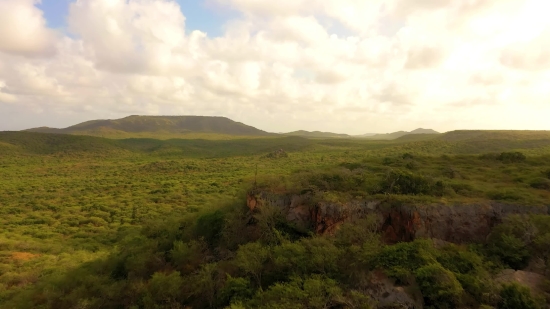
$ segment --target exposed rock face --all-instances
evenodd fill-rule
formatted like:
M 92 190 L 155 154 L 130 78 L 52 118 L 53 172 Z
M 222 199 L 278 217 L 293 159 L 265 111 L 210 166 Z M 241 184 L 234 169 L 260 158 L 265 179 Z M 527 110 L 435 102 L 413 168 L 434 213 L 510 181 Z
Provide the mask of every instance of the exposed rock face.
M 544 276 L 536 273 L 518 270 L 509 269 L 505 269 L 498 274 L 495 279 L 496 282 L 505 284 L 506 283 L 518 283 L 529 287 L 531 291 L 537 294 L 542 294 L 543 292 L 541 286 L 545 279 Z
M 374 272 L 372 278 L 370 278 L 369 287 L 366 292 L 371 298 L 377 302 L 377 308 L 407 309 L 415 309 L 422 308 L 421 302 L 414 300 L 407 292 L 404 287 L 397 286 L 381 272 Z
M 309 229 L 319 234 L 329 234 L 335 232 L 340 225 L 348 221 L 375 215 L 380 230 L 383 234 L 387 242 L 411 241 L 419 237 L 435 238 L 455 243 L 475 241 L 483 241 L 490 232 L 492 227 L 502 221 L 505 216 L 513 214 L 548 214 L 548 206 L 511 205 L 499 202 L 489 202 L 481 204 L 463 204 L 445 205 L 441 204 L 425 205 L 391 205 L 386 202 L 374 200 L 351 200 L 345 203 L 314 202 L 311 195 L 280 195 L 267 192 L 255 192 L 249 194 L 247 198 L 248 207 L 253 211 L 268 205 L 280 208 L 288 220 L 300 227 Z

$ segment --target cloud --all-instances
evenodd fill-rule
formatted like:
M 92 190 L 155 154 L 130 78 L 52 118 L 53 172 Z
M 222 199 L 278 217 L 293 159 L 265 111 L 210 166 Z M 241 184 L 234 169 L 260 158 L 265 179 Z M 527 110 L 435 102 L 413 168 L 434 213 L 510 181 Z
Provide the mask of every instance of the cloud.
M 19 55 L 28 57 L 51 56 L 55 51 L 56 35 L 54 31 L 47 28 L 46 23 L 41 10 L 34 6 L 36 0 L 2 0 L 0 3 L 0 52 Z
M 61 34 L 47 28 L 42 13 L 31 0 L 0 0 L 0 110 L 11 111 L 24 119 L 17 128 L 54 124 L 63 117 L 80 120 L 82 114 L 103 118 L 125 116 L 129 114 L 186 114 L 223 115 L 270 131 L 288 131 L 302 129 L 353 133 L 380 132 L 431 126 L 440 131 L 461 127 L 501 127 L 500 119 L 506 119 L 510 128 L 540 128 L 545 125 L 514 118 L 514 114 L 550 114 L 548 82 L 550 77 L 550 21 L 544 13 L 550 4 L 542 0 L 478 0 L 468 1 L 348 0 L 336 1 L 314 0 L 284 0 L 267 2 L 255 0 L 212 0 L 222 8 L 230 7 L 243 13 L 225 24 L 223 36 L 212 38 L 199 30 L 186 32 L 185 18 L 177 2 L 168 0 L 77 0 L 71 3 L 68 18 L 68 34 Z M 43 115 L 48 123 L 35 123 L 40 117 L 24 117 L 24 110 Z
M 134 73 L 151 72 L 160 73 L 164 72 L 174 65 L 185 66 L 186 62 L 185 54 L 189 50 L 182 49 L 185 39 L 185 18 L 182 14 L 177 3 L 163 0 L 154 0 L 150 1 L 142 0 L 127 1 L 123 0 L 80 0 L 70 4 L 69 24 L 70 28 L 81 40 L 91 59 L 99 69 L 123 73 Z

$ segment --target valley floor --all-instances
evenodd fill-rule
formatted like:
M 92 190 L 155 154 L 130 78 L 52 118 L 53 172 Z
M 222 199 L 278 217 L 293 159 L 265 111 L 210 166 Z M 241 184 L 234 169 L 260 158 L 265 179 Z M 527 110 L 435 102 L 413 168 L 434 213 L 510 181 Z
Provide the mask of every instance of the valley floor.
M 407 243 L 385 244 L 369 221 L 349 222 L 336 232 L 321 236 L 288 222 L 275 210 L 268 208 L 251 213 L 244 200 L 248 190 L 255 188 L 281 194 L 312 194 L 316 200 L 340 204 L 353 199 L 391 198 L 392 203 L 414 205 L 497 202 L 507 204 L 550 207 L 550 135 L 491 136 L 406 142 L 346 140 L 310 140 L 296 137 L 213 140 L 178 140 L 124 139 L 119 140 L 34 133 L 0 133 L 0 308 L 209 308 L 366 308 L 375 307 L 381 303 L 371 291 L 375 276 L 407 290 L 405 303 L 435 308 L 495 306 L 514 309 L 518 302 L 527 309 L 542 306 L 546 294 L 543 285 L 532 291 L 516 285 L 501 286 L 493 279 L 505 269 L 533 270 L 535 261 L 540 264 L 537 271 L 544 278 L 550 256 L 550 221 L 547 215 L 512 218 L 497 226 L 485 246 L 478 243 L 442 246 L 420 239 Z

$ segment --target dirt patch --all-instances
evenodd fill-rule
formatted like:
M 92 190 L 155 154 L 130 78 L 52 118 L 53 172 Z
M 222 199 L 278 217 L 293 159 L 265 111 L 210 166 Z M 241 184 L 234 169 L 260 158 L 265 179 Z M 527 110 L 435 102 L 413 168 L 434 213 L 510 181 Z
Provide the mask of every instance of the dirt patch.
M 12 259 L 18 261 L 27 261 L 36 258 L 40 256 L 39 254 L 34 254 L 27 252 L 13 252 L 11 256 Z
M 542 275 L 531 272 L 524 271 L 518 270 L 516 271 L 512 269 L 505 269 L 496 276 L 496 281 L 500 283 L 510 283 L 515 282 L 526 286 L 530 288 L 532 292 L 538 293 L 542 293 L 541 286 L 545 279 Z

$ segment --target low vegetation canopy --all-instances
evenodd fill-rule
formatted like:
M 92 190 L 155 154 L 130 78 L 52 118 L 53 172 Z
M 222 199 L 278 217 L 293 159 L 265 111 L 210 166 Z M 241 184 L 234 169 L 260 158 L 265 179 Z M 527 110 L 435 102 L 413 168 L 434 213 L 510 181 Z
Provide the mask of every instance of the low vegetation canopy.
M 550 272 L 550 216 L 544 214 L 510 216 L 495 224 L 486 242 L 453 244 L 429 239 L 415 239 L 409 242 L 385 243 L 371 219 L 350 220 L 332 234 L 318 235 L 314 231 L 297 228 L 277 209 L 268 207 L 258 212 L 251 212 L 245 202 L 247 190 L 253 189 L 282 194 L 307 194 L 321 200 L 343 203 L 352 199 L 383 199 L 402 204 L 481 204 L 494 201 L 504 204 L 550 206 L 550 134 L 542 132 L 475 132 L 460 131 L 420 140 L 377 141 L 352 139 L 308 139 L 301 137 L 198 139 L 107 138 L 27 132 L 0 132 L 0 308 L 379 308 L 383 303 L 373 290 L 373 282 L 385 280 L 402 289 L 412 303 L 425 308 L 545 308 L 549 291 L 545 281 Z M 535 271 L 544 279 L 536 289 L 514 282 L 499 282 L 496 278 L 505 269 Z

